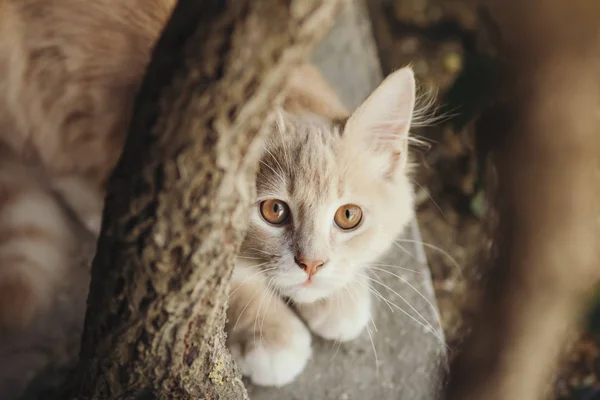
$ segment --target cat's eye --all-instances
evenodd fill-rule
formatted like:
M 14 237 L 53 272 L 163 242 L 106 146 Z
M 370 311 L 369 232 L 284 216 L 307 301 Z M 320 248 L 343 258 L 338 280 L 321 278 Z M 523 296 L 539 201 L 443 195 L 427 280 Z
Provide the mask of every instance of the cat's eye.
M 334 219 L 336 226 L 343 230 L 352 230 L 358 226 L 362 219 L 362 211 L 360 207 L 354 204 L 347 204 L 338 208 L 335 214 Z
M 276 199 L 270 199 L 261 202 L 259 206 L 260 212 L 262 217 L 267 223 L 278 226 L 283 225 L 287 222 L 289 218 L 290 212 L 289 206 L 284 202 L 280 200 Z

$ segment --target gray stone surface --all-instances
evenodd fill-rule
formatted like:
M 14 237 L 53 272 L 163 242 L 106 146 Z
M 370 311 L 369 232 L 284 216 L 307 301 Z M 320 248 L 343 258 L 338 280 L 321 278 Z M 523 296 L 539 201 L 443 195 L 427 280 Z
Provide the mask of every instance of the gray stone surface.
M 370 326 L 371 334 L 366 332 L 356 341 L 340 345 L 315 338 L 313 356 L 308 366 L 295 382 L 282 388 L 259 388 L 248 384 L 250 397 L 255 400 L 335 400 L 373 399 L 382 400 L 392 399 L 431 400 L 437 398 L 441 376 L 446 367 L 443 334 L 436 316 L 434 293 L 425 255 L 422 248 L 417 225 L 414 221 L 405 234 L 399 239 L 408 241 L 400 243 L 405 250 L 395 248 L 381 260 L 381 264 L 389 264 L 416 271 L 412 272 L 396 268 L 386 268 L 390 273 L 378 272 L 377 276 L 384 284 L 404 298 L 406 302 L 386 288 L 377 284 L 372 284 L 384 296 L 410 314 L 412 318 L 397 309 L 393 311 L 382 301 L 377 301 L 373 317 L 377 330 Z M 315 51 L 313 61 L 334 86 L 347 106 L 353 109 L 378 85 L 382 78 L 376 51 L 371 34 L 371 27 L 361 4 L 358 0 L 341 14 L 329 35 Z M 415 321 L 420 319 L 415 310 L 432 324 L 434 331 L 429 331 Z

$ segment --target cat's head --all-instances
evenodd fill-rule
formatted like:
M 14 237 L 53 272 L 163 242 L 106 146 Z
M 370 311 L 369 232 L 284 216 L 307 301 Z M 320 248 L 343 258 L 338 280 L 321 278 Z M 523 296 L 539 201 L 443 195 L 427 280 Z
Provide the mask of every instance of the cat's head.
M 242 246 L 239 262 L 265 274 L 268 283 L 281 294 L 299 303 L 314 301 L 328 296 L 365 272 L 366 266 L 387 251 L 412 217 L 413 193 L 408 174 L 408 135 L 415 102 L 415 81 L 412 69 L 404 68 L 390 75 L 345 122 L 334 122 L 315 116 L 280 113 L 267 142 L 257 178 L 257 202 L 252 211 L 249 230 Z

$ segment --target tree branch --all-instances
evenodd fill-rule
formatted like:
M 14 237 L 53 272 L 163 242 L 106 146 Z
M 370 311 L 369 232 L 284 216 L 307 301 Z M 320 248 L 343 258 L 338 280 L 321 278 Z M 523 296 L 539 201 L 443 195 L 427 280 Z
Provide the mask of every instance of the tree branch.
M 80 361 L 72 389 L 75 398 L 231 398 L 246 398 L 245 389 L 224 345 L 224 316 L 235 252 L 240 244 L 247 225 L 247 211 L 261 144 L 261 127 L 280 94 L 291 68 L 307 58 L 312 45 L 325 33 L 344 0 L 254 0 L 204 1 L 181 0 L 157 45 L 138 98 L 124 152 L 111 178 L 101 237 L 93 266 Z
M 501 52 L 508 64 L 508 98 L 510 102 L 496 120 L 497 147 L 494 155 L 497 162 L 499 229 L 495 262 L 480 315 L 474 327 L 473 335 L 454 365 L 448 395 L 451 399 L 530 400 L 543 398 L 551 384 L 556 363 L 567 335 L 579 320 L 587 297 L 600 277 L 598 248 L 600 204 L 600 113 L 600 6 L 596 0 L 569 2 L 557 0 L 490 0 L 491 15 L 498 21 L 504 45 Z

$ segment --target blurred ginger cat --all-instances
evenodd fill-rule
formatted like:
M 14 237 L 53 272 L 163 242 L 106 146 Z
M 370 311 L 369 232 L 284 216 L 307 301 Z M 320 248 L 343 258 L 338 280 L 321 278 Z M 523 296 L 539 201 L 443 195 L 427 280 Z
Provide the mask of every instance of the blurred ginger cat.
M 412 70 L 405 68 L 393 73 L 351 116 L 315 68 L 305 64 L 292 75 L 283 111 L 279 109 L 266 144 L 257 179 L 257 201 L 251 213 L 251 224 L 235 266 L 227 325 L 229 347 L 245 375 L 257 384 L 279 386 L 290 382 L 303 370 L 311 354 L 311 331 L 327 339 L 350 340 L 360 335 L 370 318 L 371 301 L 368 282 L 363 279 L 367 266 L 388 249 L 409 220 L 412 212 L 412 190 L 407 174 L 408 133 L 415 100 L 415 84 Z M 84 310 L 88 271 L 75 283 L 74 260 L 93 246 L 83 245 L 85 231 L 91 239 L 99 232 L 104 189 L 108 175 L 119 157 L 133 102 L 151 50 L 173 8 L 175 0 L 0 0 L 0 334 L 0 359 L 10 356 L 14 366 L 9 373 L 0 367 L 0 389 L 20 391 L 36 369 L 43 369 L 45 361 L 19 364 L 23 370 L 14 367 L 20 353 L 5 343 L 26 332 L 59 301 L 64 285 L 81 286 L 79 314 Z M 285 304 L 291 300 L 298 314 Z M 81 324 L 82 314 L 73 318 Z

